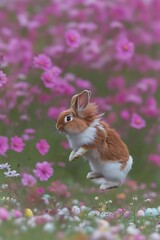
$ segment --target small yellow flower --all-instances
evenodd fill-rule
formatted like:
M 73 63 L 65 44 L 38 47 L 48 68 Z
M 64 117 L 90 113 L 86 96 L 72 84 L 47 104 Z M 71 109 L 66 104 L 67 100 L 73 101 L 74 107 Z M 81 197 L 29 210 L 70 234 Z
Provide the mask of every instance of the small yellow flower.
M 104 212 L 108 210 L 106 204 L 102 203 L 99 203 L 98 207 L 99 209 L 99 211 Z
M 27 208 L 26 208 L 24 212 L 25 217 L 32 217 L 33 215 L 33 213 L 31 209 Z

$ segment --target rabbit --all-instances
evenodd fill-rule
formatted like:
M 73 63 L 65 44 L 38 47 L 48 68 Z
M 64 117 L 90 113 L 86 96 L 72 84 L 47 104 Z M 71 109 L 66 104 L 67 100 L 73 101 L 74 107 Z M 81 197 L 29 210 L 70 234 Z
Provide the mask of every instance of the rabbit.
M 118 133 L 114 129 L 110 128 L 108 124 L 101 120 L 103 114 L 98 114 L 98 106 L 94 103 L 90 103 L 91 91 L 85 90 L 80 93 L 73 96 L 71 100 L 70 108 L 60 113 L 57 119 L 56 127 L 58 131 L 66 134 L 72 151 L 69 156 L 69 161 L 72 161 L 80 157 L 82 157 L 88 160 L 91 170 L 87 175 L 87 179 L 91 180 L 95 183 L 99 185 L 102 190 L 118 187 L 123 183 L 128 173 L 132 169 L 133 160 L 129 153 L 128 149 L 124 142 L 121 139 Z

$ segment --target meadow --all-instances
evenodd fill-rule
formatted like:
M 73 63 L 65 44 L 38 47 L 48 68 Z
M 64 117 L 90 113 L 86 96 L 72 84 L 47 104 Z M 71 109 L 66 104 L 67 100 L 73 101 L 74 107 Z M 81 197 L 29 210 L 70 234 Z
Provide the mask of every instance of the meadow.
M 0 0 L 0 6 L 0 173 L 0 240 L 16 240 L 32 238 L 37 239 L 80 240 L 119 240 L 160 240 L 160 177 L 159 173 L 160 161 L 160 87 L 160 35 L 159 31 L 160 23 L 160 2 L 156 0 L 65 0 L 14 0 L 10 1 Z M 56 128 L 56 121 L 60 112 L 69 107 L 72 96 L 85 90 L 90 90 L 92 94 L 91 101 L 96 103 L 99 107 L 99 112 L 104 113 L 103 120 L 116 130 L 128 147 L 130 154 L 133 158 L 133 166 L 124 184 L 118 188 L 102 191 L 99 187 L 85 177 L 90 170 L 88 162 L 81 158 L 69 163 L 69 157 L 71 150 L 65 135 L 58 132 Z

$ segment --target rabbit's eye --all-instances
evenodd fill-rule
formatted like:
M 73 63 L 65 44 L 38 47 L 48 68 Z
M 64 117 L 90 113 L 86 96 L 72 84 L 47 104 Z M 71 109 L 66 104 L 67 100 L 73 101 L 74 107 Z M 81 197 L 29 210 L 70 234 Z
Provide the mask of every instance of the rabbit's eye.
M 64 119 L 65 122 L 69 122 L 73 120 L 73 116 L 71 115 L 67 115 Z

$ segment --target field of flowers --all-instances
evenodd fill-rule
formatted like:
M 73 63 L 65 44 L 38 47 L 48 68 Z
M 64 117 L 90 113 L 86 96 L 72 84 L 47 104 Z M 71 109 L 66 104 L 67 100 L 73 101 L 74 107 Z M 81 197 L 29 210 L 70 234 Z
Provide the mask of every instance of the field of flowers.
M 33 0 L 0 0 L 0 240 L 38 239 L 79 240 L 119 240 L 160 240 L 160 176 L 159 172 L 160 162 L 160 63 L 160 0 Z M 119 188 L 103 191 L 86 178 L 89 168 L 88 162 L 80 158 L 73 162 L 69 162 L 70 147 L 65 137 L 56 130 L 56 119 L 61 111 L 68 108 L 73 95 L 85 89 L 92 91 L 92 101 L 98 103 L 100 113 L 105 113 L 103 119 L 119 133 L 126 144 L 134 160 L 133 167 L 124 185 Z

